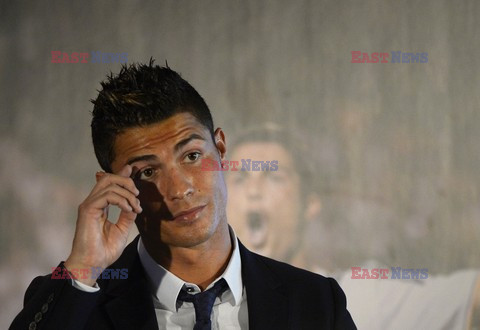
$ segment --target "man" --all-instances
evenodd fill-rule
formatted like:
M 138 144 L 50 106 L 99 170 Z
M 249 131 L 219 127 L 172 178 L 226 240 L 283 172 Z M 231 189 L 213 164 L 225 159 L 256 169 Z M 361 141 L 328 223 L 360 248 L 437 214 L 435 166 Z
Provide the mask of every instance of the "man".
M 263 255 L 317 272 L 320 265 L 316 261 L 321 260 L 322 271 L 332 272 L 349 267 L 356 261 L 365 257 L 377 260 L 388 260 L 388 252 L 392 250 L 386 246 L 394 239 L 390 212 L 377 204 L 341 197 L 320 195 L 320 191 L 332 190 L 330 181 L 339 166 L 338 152 L 332 151 L 333 146 L 316 140 L 312 137 L 293 130 L 288 130 L 275 123 L 271 122 L 242 131 L 235 137 L 228 153 L 228 158 L 232 161 L 278 161 L 278 168 L 273 171 L 228 171 L 226 178 L 230 197 L 227 207 L 228 219 L 248 249 Z M 375 240 L 366 240 L 373 227 L 378 236 Z M 355 213 L 354 221 L 346 215 L 352 210 L 359 211 Z M 332 220 L 340 218 L 345 221 Z M 368 213 L 368 217 L 361 216 Z
M 276 162 L 278 166 L 272 170 L 243 170 L 235 171 L 230 169 L 226 175 L 227 186 L 229 191 L 229 200 L 227 208 L 228 219 L 247 247 L 257 253 L 290 263 L 303 268 L 309 264 L 305 259 L 303 234 L 308 222 L 318 216 L 321 207 L 320 200 L 314 185 L 315 178 L 312 157 L 307 159 L 307 155 L 305 143 L 298 132 L 291 132 L 281 129 L 279 125 L 272 123 L 268 123 L 263 127 L 255 127 L 242 132 L 233 142 L 233 147 L 227 156 L 231 162 L 235 162 L 260 161 Z M 288 147 L 286 143 L 290 143 L 292 147 Z
M 202 171 L 201 160 L 222 161 L 227 151 L 224 132 L 219 127 L 214 131 L 209 109 L 195 89 L 171 69 L 155 66 L 151 60 L 149 65 L 124 66 L 119 74 L 108 78 L 94 103 L 92 133 L 95 154 L 104 172 L 97 173 L 97 183 L 79 208 L 76 230 L 70 255 L 52 274 L 35 279 L 26 291 L 24 308 L 11 325 L 12 329 L 34 328 L 39 329 L 213 329 L 245 328 L 256 329 L 355 329 L 354 324 L 346 308 L 345 296 L 335 281 L 252 253 L 242 245 L 228 225 L 226 214 L 227 192 L 222 171 Z M 108 205 L 116 205 L 122 210 L 116 223 L 108 222 L 107 215 Z M 141 235 L 125 248 L 127 237 L 134 221 Z M 56 279 L 58 275 L 67 273 L 72 279 Z M 100 274 L 95 270 L 110 267 Z M 118 278 L 118 271 L 126 277 Z
M 307 139 L 302 143 L 302 137 L 275 124 L 268 124 L 242 132 L 231 146 L 229 154 L 230 162 L 245 160 L 266 161 L 278 160 L 278 169 L 274 171 L 227 171 L 227 186 L 230 194 L 227 211 L 229 220 L 248 248 L 313 271 L 333 272 L 349 298 L 349 309 L 359 329 L 467 329 L 480 325 L 480 282 L 477 270 L 462 270 L 448 276 L 430 276 L 425 280 L 365 279 L 353 279 L 351 270 L 339 272 L 339 264 L 346 268 L 363 265 L 366 269 L 379 268 L 389 268 L 377 262 L 388 257 L 378 253 L 389 250 L 385 238 L 370 240 L 371 234 L 388 237 L 385 227 L 392 228 L 390 215 L 383 208 L 361 201 L 350 199 L 345 202 L 320 197 L 316 192 L 313 170 L 323 171 L 325 166 L 319 166 L 319 152 L 325 152 L 316 142 L 318 148 L 311 148 L 309 162 L 304 162 Z M 319 246 L 318 241 L 332 242 L 338 246 L 321 244 L 322 248 L 315 250 L 316 258 L 309 250 L 310 245 Z M 335 164 L 335 159 L 322 159 L 321 164 Z M 346 246 L 344 236 L 351 237 L 351 245 Z M 348 219 L 349 210 L 354 210 L 352 219 Z M 315 218 L 321 218 L 314 224 L 319 226 L 310 226 Z M 330 213 L 332 204 L 336 211 Z M 307 238 L 315 239 L 313 245 Z M 351 235 L 346 232 L 353 229 Z

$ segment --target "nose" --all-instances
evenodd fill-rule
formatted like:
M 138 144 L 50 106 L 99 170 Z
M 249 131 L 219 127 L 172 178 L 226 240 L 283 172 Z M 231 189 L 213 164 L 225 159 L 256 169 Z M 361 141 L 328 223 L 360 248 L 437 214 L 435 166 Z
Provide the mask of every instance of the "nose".
M 254 175 L 250 176 L 246 183 L 246 192 L 248 199 L 252 200 L 256 200 L 261 199 L 263 194 L 262 192 L 264 183 L 261 176 L 252 176 Z
M 164 196 L 168 199 L 172 201 L 184 199 L 184 198 L 193 194 L 194 193 L 194 189 L 191 176 L 189 177 L 179 169 L 175 167 L 173 167 L 168 170 L 166 178 L 163 183 L 165 187 L 161 190 L 165 192 Z

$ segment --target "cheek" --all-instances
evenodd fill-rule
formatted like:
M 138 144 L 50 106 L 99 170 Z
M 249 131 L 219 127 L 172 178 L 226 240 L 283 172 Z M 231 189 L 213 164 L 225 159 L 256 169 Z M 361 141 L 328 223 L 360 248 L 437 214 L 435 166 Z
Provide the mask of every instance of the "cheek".
M 225 209 L 227 205 L 227 200 L 228 196 L 226 183 L 222 173 L 218 173 L 215 179 L 214 186 L 212 187 L 216 190 L 217 198 L 221 204 L 222 208 Z
M 140 181 L 135 183 L 137 188 L 140 192 L 138 198 L 143 208 L 144 207 L 150 208 L 154 206 L 159 207 L 163 204 L 163 198 L 155 184 L 151 182 Z
M 229 209 L 233 210 L 238 209 L 244 205 L 247 198 L 247 194 L 246 191 L 243 186 L 230 183 L 227 183 L 228 193 L 228 203 L 227 205 Z
M 284 187 L 284 189 L 278 189 L 267 199 L 269 204 L 270 209 L 274 211 L 278 216 L 279 222 L 282 222 L 282 224 L 289 227 L 293 227 L 298 219 L 301 209 L 301 203 L 299 194 L 298 190 L 288 187 Z
M 285 206 L 289 206 L 294 203 L 298 199 L 297 196 L 298 192 L 290 187 L 290 185 L 278 184 L 270 184 L 267 189 L 264 190 L 264 195 L 263 197 L 268 204 L 273 208 L 278 208 L 276 207 L 284 208 Z
M 195 188 L 197 192 L 200 196 L 210 196 L 213 200 L 216 209 L 222 208 L 225 209 L 226 205 L 227 192 L 225 182 L 222 173 L 217 171 L 205 171 L 195 178 Z
M 247 210 L 246 205 L 243 201 L 243 199 L 235 197 L 235 196 L 232 190 L 228 191 L 227 211 L 228 219 L 231 224 L 237 227 L 244 224 L 246 222 L 243 220 L 244 212 L 240 212 L 240 210 L 245 210 L 246 208 Z

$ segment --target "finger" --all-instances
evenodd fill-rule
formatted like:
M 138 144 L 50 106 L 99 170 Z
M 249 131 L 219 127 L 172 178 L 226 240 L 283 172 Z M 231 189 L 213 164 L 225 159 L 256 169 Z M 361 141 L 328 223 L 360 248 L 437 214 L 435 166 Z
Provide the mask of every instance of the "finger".
M 122 210 L 126 212 L 133 212 L 133 209 L 128 200 L 124 197 L 111 190 L 109 190 L 97 195 L 86 203 L 81 209 L 84 210 L 88 213 L 95 213 L 100 212 L 100 214 L 104 214 L 104 210 L 107 206 L 112 205 L 116 205 Z
M 132 169 L 131 165 L 128 165 L 128 164 L 124 166 L 117 175 L 125 177 L 130 177 L 131 173 L 132 173 Z M 97 183 L 104 175 L 108 174 L 107 173 L 103 171 L 98 171 L 100 172 L 96 172 L 96 177 Z
M 119 215 L 116 225 L 119 229 L 127 233 L 129 232 L 136 219 L 136 214 L 132 212 L 126 212 L 122 211 Z
M 142 212 L 142 210 L 140 204 L 140 200 L 133 194 L 129 191 L 121 187 L 116 184 L 111 184 L 111 185 L 107 187 L 102 191 L 98 192 L 98 196 L 104 194 L 109 191 L 115 192 L 117 194 L 123 197 L 127 200 L 129 204 L 136 213 L 138 213 Z
M 107 207 L 103 209 L 103 217 L 106 219 L 108 219 L 109 210 L 109 206 L 107 206 Z
M 122 168 L 118 174 L 120 176 L 126 177 L 130 177 L 132 172 L 132 166 L 127 164 Z
M 136 196 L 139 196 L 139 191 L 135 185 L 134 181 L 130 178 L 112 174 L 104 173 L 100 178 L 98 182 L 92 190 L 90 195 L 94 195 L 112 184 L 115 184 L 126 189 Z
M 107 174 L 106 173 L 102 171 L 98 172 L 96 172 L 96 182 L 98 183 L 103 176 Z

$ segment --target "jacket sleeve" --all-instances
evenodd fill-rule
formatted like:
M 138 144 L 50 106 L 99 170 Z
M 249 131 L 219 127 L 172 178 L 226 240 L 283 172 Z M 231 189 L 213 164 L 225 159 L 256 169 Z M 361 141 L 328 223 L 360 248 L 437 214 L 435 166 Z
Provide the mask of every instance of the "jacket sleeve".
M 9 329 L 13 330 L 20 329 L 62 329 L 75 330 L 84 328 L 100 294 L 100 292 L 91 293 L 82 291 L 77 289 L 72 286 L 71 279 L 54 279 L 50 273 L 49 275 L 36 277 L 29 286 L 25 294 L 23 310 L 19 313 L 13 321 Z
M 335 319 L 334 328 L 340 330 L 353 329 L 357 329 L 351 316 L 346 307 L 346 297 L 343 291 L 340 287 L 336 280 L 332 278 L 328 278 L 332 291 L 334 301 L 335 313 Z

